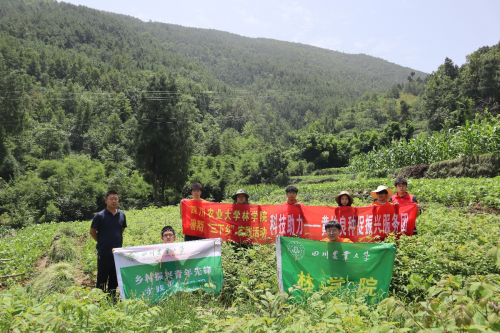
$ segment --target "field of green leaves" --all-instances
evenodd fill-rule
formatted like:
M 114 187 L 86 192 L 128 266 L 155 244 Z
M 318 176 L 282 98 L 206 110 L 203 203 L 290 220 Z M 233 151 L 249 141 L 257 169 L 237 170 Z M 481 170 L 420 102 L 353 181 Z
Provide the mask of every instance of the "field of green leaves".
M 334 295 L 326 288 L 311 295 L 305 294 L 301 304 L 293 304 L 288 293 L 280 294 L 278 290 L 275 245 L 254 245 L 247 248 L 223 244 L 224 288 L 218 297 L 204 292 L 176 294 L 158 305 L 135 299 L 114 303 L 98 290 L 75 286 L 63 292 L 35 293 L 29 281 L 23 286 L 19 283 L 22 277 L 2 281 L 7 288 L 0 292 L 0 332 L 50 331 L 55 332 L 191 332 L 195 331 L 208 332 L 230 331 L 235 332 L 470 332 L 500 332 L 500 288 L 500 215 L 500 177 L 485 179 L 410 180 L 409 192 L 416 195 L 425 210 L 417 220 L 418 236 L 386 239 L 397 242 L 398 247 L 390 293 L 387 299 L 377 305 L 367 305 L 361 296 L 354 294 Z M 81 243 L 80 258 L 75 264 L 91 279 L 95 276 L 96 259 L 93 240 L 85 237 L 91 222 L 82 222 L 39 225 L 18 230 L 13 236 L 0 238 L 1 257 L 16 260 L 0 264 L 1 276 L 25 271 L 35 279 L 38 273 L 33 268 L 38 258 L 48 251 L 59 229 L 71 226 Z M 126 211 L 128 226 L 124 236 L 124 246 L 159 243 L 161 227 L 172 224 L 179 235 L 176 241 L 182 241 L 179 207 L 172 206 L 158 209 L 150 208 L 138 211 Z M 354 193 L 357 206 L 370 202 L 368 191 L 381 184 L 392 185 L 393 180 L 389 178 L 354 179 L 340 174 L 329 176 L 337 181 L 308 185 L 307 177 L 298 183 L 300 201 L 310 205 L 331 205 L 337 193 L 344 188 Z M 251 194 L 252 203 L 274 204 L 285 201 L 284 189 L 271 185 L 245 187 Z M 237 188 L 229 188 L 226 195 L 230 194 Z

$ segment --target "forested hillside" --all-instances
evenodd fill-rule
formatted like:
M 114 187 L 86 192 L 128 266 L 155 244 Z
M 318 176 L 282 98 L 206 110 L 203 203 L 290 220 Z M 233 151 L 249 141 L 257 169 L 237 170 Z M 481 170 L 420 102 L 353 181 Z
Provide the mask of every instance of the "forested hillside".
M 310 46 L 266 39 L 247 38 L 224 32 L 142 21 L 134 18 L 53 1 L 2 0 L 0 12 L 0 223 L 18 227 L 34 223 L 90 218 L 102 203 L 102 196 L 108 188 L 119 190 L 123 209 L 179 202 L 189 181 L 199 180 L 205 185 L 204 194 L 214 200 L 223 200 L 226 185 L 270 183 L 287 184 L 290 176 L 308 174 L 317 169 L 347 166 L 353 156 L 390 145 L 392 140 L 409 140 L 414 134 L 441 129 L 441 122 L 452 127 L 462 125 L 488 108 L 493 115 L 498 114 L 499 46 L 484 47 L 469 56 L 469 61 L 459 69 L 450 59 L 428 78 L 422 73 L 365 55 L 351 55 Z

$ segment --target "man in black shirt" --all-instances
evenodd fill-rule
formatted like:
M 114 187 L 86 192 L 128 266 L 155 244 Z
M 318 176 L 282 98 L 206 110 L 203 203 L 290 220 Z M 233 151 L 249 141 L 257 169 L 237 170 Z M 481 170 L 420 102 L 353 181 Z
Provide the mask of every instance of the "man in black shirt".
M 118 193 L 114 191 L 108 191 L 105 198 L 106 208 L 94 216 L 90 229 L 90 234 L 97 243 L 96 248 L 98 252 L 97 273 L 97 279 L 96 288 L 101 288 L 104 292 L 108 292 L 114 294 L 118 285 L 114 259 L 112 252 L 113 248 L 122 247 L 123 239 L 123 232 L 127 226 L 125 213 L 117 209 L 119 201 Z

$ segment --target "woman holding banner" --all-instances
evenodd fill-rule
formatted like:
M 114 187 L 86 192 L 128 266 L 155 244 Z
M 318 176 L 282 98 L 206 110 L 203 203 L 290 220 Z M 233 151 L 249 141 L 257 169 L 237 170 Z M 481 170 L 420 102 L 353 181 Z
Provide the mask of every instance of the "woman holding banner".
M 339 206 L 352 206 L 353 201 L 353 197 L 350 195 L 348 191 L 341 191 L 337 197 L 336 196 L 335 200 Z

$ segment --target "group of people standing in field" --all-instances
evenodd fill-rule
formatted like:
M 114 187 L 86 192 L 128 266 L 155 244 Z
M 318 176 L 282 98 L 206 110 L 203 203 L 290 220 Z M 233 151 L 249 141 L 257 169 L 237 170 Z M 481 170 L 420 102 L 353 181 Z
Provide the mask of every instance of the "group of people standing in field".
M 418 215 L 420 211 L 420 206 L 416 198 L 407 192 L 408 181 L 404 178 L 400 177 L 395 180 L 395 184 L 396 192 L 389 188 L 383 185 L 379 186 L 369 194 L 375 199 L 369 206 L 376 206 L 406 204 L 417 204 Z M 325 231 L 328 237 L 321 241 L 340 242 L 353 242 L 347 238 L 340 238 L 341 224 L 336 220 L 325 223 Z M 297 200 L 298 188 L 292 185 L 285 188 L 287 199 L 282 205 L 293 205 L 300 206 L 304 204 Z M 342 191 L 336 196 L 335 200 L 339 206 L 352 206 L 354 199 L 348 191 Z M 240 189 L 232 196 L 233 204 L 250 204 L 249 199 L 249 195 L 244 189 Z M 196 182 L 189 187 L 194 201 L 205 201 L 201 197 L 203 188 L 200 183 Z M 185 235 L 185 241 L 199 240 L 204 238 L 195 236 Z M 414 236 L 418 233 L 415 227 Z
M 96 242 L 96 246 L 98 258 L 97 263 L 97 278 L 96 287 L 114 294 L 118 285 L 112 249 L 122 247 L 123 241 L 123 234 L 127 226 L 125 213 L 117 208 L 119 201 L 118 193 L 114 191 L 107 191 L 105 199 L 106 208 L 94 216 L 90 229 L 90 234 Z M 370 206 L 417 204 L 419 214 L 421 209 L 415 197 L 407 192 L 407 180 L 403 178 L 396 178 L 394 185 L 397 193 L 382 184 L 369 193 L 375 199 Z M 348 238 L 340 238 L 342 225 L 334 219 L 325 224 L 325 230 L 327 237 L 321 241 L 352 243 Z M 287 199 L 282 205 L 292 205 L 300 206 L 304 205 L 297 200 L 298 188 L 292 185 L 285 188 Z M 339 206 L 352 206 L 354 199 L 348 191 L 342 191 L 334 199 Z M 175 230 L 170 226 L 165 226 L 161 231 L 161 238 L 164 243 L 173 243 L 176 238 Z M 234 204 L 250 204 L 249 195 L 244 189 L 239 189 L 232 197 Z M 206 201 L 201 198 L 203 187 L 199 182 L 191 183 L 190 190 L 193 201 Z M 192 241 L 204 238 L 184 234 L 184 241 Z M 418 233 L 415 227 L 414 235 Z

